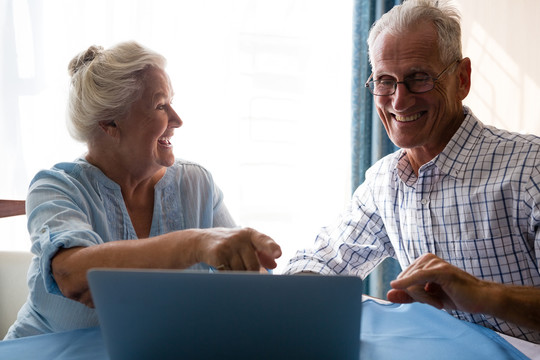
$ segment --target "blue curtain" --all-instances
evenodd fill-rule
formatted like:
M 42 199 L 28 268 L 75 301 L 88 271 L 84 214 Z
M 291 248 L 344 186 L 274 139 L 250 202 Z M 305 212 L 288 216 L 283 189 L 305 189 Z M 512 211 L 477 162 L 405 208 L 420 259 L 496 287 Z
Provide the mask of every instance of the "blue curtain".
M 379 119 L 374 107 L 372 95 L 365 88 L 364 84 L 370 75 L 371 71 L 367 55 L 368 51 L 366 42 L 370 28 L 374 21 L 391 8 L 401 2 L 400 0 L 355 0 L 354 8 L 353 29 L 353 56 L 352 91 L 352 192 L 365 180 L 365 171 L 375 162 L 382 157 L 397 150 L 395 146 L 389 139 Z M 386 293 L 389 289 L 389 282 L 396 277 L 401 270 L 397 261 L 393 259 L 386 259 L 367 278 L 365 284 L 365 293 L 379 298 L 386 298 Z

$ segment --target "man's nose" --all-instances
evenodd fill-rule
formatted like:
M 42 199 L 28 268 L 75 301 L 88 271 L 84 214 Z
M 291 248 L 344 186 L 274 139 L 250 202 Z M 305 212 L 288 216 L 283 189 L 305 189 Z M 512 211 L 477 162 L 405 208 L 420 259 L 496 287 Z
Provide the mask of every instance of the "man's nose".
M 402 82 L 396 83 L 396 88 L 394 93 L 392 96 L 392 102 L 394 110 L 403 110 L 408 108 L 414 104 L 415 100 L 414 94 L 410 92 L 406 85 Z

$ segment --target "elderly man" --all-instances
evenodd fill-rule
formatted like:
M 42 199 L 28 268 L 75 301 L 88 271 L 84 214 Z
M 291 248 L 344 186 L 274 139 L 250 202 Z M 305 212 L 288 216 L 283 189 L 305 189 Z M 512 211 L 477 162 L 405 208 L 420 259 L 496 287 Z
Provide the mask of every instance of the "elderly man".
M 462 103 L 471 87 L 471 59 L 462 57 L 460 19 L 456 10 L 441 1 L 409 0 L 387 12 L 373 27 L 368 40 L 370 60 L 373 72 L 365 85 L 374 96 L 376 108 L 389 137 L 401 150 L 380 160 L 367 171 L 366 180 L 356 191 L 349 206 L 335 226 L 323 229 L 317 238 L 313 249 L 298 252 L 288 265 L 286 273 L 311 272 L 325 274 L 349 274 L 364 277 L 386 257 L 396 257 L 404 271 L 391 284 L 392 288 L 387 295 L 390 301 L 404 303 L 418 301 L 448 310 L 455 316 L 525 340 L 540 343 L 540 138 L 530 135 L 519 135 L 484 125 Z

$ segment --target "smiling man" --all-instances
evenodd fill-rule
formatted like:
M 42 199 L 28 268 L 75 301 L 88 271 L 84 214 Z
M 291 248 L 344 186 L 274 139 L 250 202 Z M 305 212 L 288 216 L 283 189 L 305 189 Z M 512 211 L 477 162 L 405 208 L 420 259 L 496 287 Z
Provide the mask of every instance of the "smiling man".
M 484 125 L 463 102 L 471 87 L 471 59 L 462 56 L 460 18 L 455 9 L 442 1 L 409 0 L 387 12 L 373 27 L 368 38 L 369 54 L 373 72 L 365 86 L 373 95 L 378 114 L 391 140 L 401 149 L 375 163 L 366 173 L 366 180 L 355 192 L 349 206 L 333 227 L 324 228 L 316 239 L 314 248 L 298 252 L 288 265 L 286 273 L 310 272 L 325 274 L 347 274 L 365 277 L 386 257 L 396 258 L 404 270 L 392 284 L 388 299 L 394 302 L 423 302 L 449 311 L 455 316 L 525 340 L 540 343 L 540 138 L 532 135 L 520 135 Z

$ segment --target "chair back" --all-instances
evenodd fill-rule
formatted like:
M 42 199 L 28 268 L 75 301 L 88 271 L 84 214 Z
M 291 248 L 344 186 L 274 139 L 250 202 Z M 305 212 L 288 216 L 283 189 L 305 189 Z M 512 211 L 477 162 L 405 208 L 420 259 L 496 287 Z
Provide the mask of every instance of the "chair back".
M 21 251 L 0 251 L 0 340 L 3 339 L 9 328 L 13 324 L 17 317 L 18 312 L 26 300 L 28 295 L 27 274 L 33 255 L 32 253 Z
M 20 215 L 24 215 L 25 213 L 25 201 L 23 200 L 6 200 L 0 199 L 0 218 Z
M 9 328 L 15 321 L 19 310 L 26 300 L 28 295 L 27 274 L 33 255 L 28 251 L 0 251 L 0 340 L 3 339 Z M 25 200 L 6 200 L 0 199 L 0 218 L 22 215 L 25 214 Z

